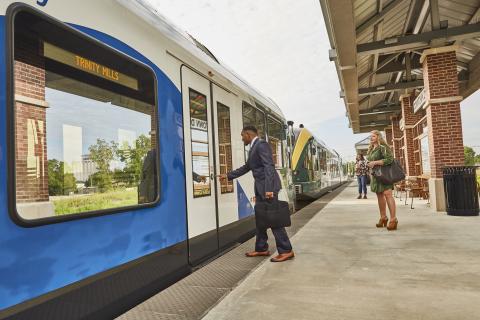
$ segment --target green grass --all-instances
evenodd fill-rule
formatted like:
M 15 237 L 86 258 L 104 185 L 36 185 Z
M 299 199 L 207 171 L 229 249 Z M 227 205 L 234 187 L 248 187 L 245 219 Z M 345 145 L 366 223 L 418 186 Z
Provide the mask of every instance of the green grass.
M 477 169 L 476 173 L 477 177 L 476 176 L 477 180 L 477 181 L 480 185 L 480 169 Z
M 101 193 L 86 195 L 76 195 L 68 197 L 62 197 L 58 199 L 53 199 L 56 215 L 60 215 L 78 213 L 113 208 L 129 206 L 138 204 L 138 199 L 137 188 L 133 189 L 122 189 Z

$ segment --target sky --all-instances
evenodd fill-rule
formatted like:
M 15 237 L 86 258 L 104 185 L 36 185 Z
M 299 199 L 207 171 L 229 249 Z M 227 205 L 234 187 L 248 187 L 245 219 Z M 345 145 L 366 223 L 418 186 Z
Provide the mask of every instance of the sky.
M 344 103 L 339 97 L 340 87 L 334 63 L 329 61 L 328 54 L 330 46 L 319 2 L 318 0 L 168 0 L 148 0 L 160 13 L 208 47 L 221 62 L 227 65 L 261 92 L 274 100 L 280 107 L 288 120 L 293 120 L 296 125 L 303 124 L 330 147 L 335 149 L 348 160 L 354 159 L 354 144 L 364 138 L 366 134 L 353 134 L 348 125 Z M 480 116 L 480 94 L 478 92 L 462 102 L 462 109 L 464 141 L 466 145 L 479 146 L 476 151 L 480 152 L 480 130 L 478 123 Z

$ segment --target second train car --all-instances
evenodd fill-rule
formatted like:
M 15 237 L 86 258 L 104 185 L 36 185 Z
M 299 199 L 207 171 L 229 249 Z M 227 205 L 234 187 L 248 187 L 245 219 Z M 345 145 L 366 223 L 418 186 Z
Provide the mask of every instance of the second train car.
M 327 147 L 325 143 L 316 137 L 307 129 L 301 124 L 300 127 L 289 130 L 293 147 L 293 151 L 291 155 L 291 167 L 293 176 L 293 180 L 297 201 L 316 199 L 327 192 L 341 185 L 345 180 L 342 159 L 336 151 Z

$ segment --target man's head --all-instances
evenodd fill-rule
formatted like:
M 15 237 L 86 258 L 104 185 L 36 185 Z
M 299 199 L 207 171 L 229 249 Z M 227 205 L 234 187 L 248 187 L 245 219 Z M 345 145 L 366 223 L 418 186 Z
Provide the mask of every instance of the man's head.
M 242 140 L 246 146 L 247 145 L 250 144 L 255 137 L 257 137 L 258 133 L 258 131 L 256 127 L 252 126 L 245 126 L 241 132 Z

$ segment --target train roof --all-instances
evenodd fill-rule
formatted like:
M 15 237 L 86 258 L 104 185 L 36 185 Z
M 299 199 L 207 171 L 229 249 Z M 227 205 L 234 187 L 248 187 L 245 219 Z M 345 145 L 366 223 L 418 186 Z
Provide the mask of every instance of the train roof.
M 186 32 L 178 27 L 164 16 L 158 12 L 155 8 L 144 0 L 116 0 L 117 2 L 143 20 L 151 25 L 162 33 L 166 37 L 190 53 L 201 62 L 245 92 L 256 100 L 256 102 L 285 119 L 284 114 L 276 103 L 270 98 L 264 95 L 252 86 L 245 80 L 227 66 L 220 62 L 218 58 L 214 56 L 210 50 Z

